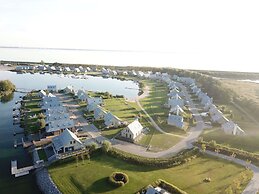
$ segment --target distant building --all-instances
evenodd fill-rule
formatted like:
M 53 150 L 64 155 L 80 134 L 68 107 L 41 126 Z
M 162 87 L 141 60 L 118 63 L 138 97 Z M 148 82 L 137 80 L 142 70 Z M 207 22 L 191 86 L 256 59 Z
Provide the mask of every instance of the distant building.
M 47 88 L 48 91 L 51 92 L 57 92 L 57 86 L 55 85 L 48 85 Z
M 40 90 L 39 94 L 38 92 L 38 97 L 42 98 L 46 96 L 47 95 L 45 91 L 44 90 Z

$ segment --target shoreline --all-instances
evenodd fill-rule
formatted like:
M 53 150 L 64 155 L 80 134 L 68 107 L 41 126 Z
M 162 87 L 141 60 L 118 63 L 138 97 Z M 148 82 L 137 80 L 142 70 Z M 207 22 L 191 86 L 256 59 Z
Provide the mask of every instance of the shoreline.
M 147 97 L 148 96 L 149 96 L 150 91 L 150 87 L 149 86 L 145 86 L 145 87 L 142 94 L 141 95 L 136 97 L 132 99 L 126 99 L 127 102 L 135 102 Z
M 9 66 L 0 65 L 0 71 L 8 71 L 16 69 L 12 66 L 11 67 Z

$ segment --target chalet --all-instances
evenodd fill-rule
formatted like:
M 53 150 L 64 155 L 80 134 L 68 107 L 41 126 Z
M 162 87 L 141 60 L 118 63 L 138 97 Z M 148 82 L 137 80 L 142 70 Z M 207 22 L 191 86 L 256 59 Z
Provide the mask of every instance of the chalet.
M 78 99 L 82 101 L 86 101 L 84 102 L 88 101 L 89 96 L 88 96 L 87 92 L 82 92 L 82 94 L 81 92 L 79 96 L 78 94 Z
M 74 94 L 74 90 L 75 91 L 73 87 L 74 86 L 68 86 L 64 89 L 65 93 L 69 94 L 70 93 Z
M 38 92 L 38 97 L 42 98 L 48 95 L 46 93 L 44 90 L 40 90 L 39 94 Z
M 66 72 L 70 72 L 71 70 L 69 67 L 65 67 L 64 70 Z
M 75 125 L 73 120 L 69 119 L 65 119 L 61 120 L 58 120 L 52 121 L 47 124 L 46 125 L 46 132 L 49 133 L 59 134 L 61 132 L 66 129 L 73 129 Z
M 222 124 L 222 128 L 226 134 L 239 135 L 244 135 L 245 133 L 239 126 L 232 121 L 227 121 L 229 122 L 224 122 L 226 123 Z
M 122 121 L 116 116 L 109 112 L 110 113 L 107 113 L 104 117 L 105 125 L 108 127 L 117 127 L 121 125 L 122 123 Z
M 65 112 L 67 113 L 60 113 L 56 112 L 51 114 L 46 114 L 46 118 L 45 119 L 46 123 L 49 123 L 53 121 L 62 120 L 68 119 L 70 118 L 69 113 Z
M 83 144 L 79 139 L 74 133 L 67 129 L 65 129 L 60 135 L 53 138 L 52 141 L 52 146 L 55 153 L 55 154 L 59 154 L 74 151 L 84 149 L 84 145 Z
M 123 130 L 122 129 L 121 136 L 129 139 L 134 140 L 142 133 L 143 129 L 143 127 L 140 122 L 137 119 L 131 123 Z
M 90 97 L 87 99 L 87 103 L 89 104 L 93 104 L 93 103 L 97 105 L 102 105 L 103 103 L 103 99 L 100 97 Z
M 168 100 L 168 107 L 171 107 L 169 108 L 173 107 L 177 106 L 177 105 L 181 107 L 185 106 L 184 105 L 184 100 L 182 99 L 174 99 L 172 98 Z
M 54 95 L 51 93 L 47 94 L 49 95 L 43 96 L 42 101 L 45 102 L 50 102 L 59 101 L 59 98 Z
M 122 74 L 123 75 L 128 75 L 128 72 L 127 71 L 123 71 Z
M 179 105 L 175 105 L 177 106 L 171 108 L 169 112 L 175 115 L 180 115 L 184 113 L 184 111 Z
M 88 104 L 86 108 L 86 111 L 90 112 L 94 111 L 97 107 L 97 104 L 93 103 L 89 104 Z
M 171 95 L 170 98 L 171 99 L 182 99 L 180 95 L 177 93 L 175 95 Z
M 47 88 L 48 91 L 51 92 L 57 92 L 57 86 L 55 85 L 48 85 Z
M 45 109 L 45 113 L 46 115 L 49 114 L 62 114 L 67 112 L 67 109 L 63 106 L 58 106 L 60 107 L 56 107 L 53 109 L 54 108 L 49 108 Z
M 97 105 L 96 109 L 94 111 L 94 118 L 95 120 L 104 119 L 104 116 L 108 113 L 98 105 Z
M 201 104 L 204 105 L 206 105 L 208 103 L 212 103 L 213 101 L 213 99 L 206 95 L 207 96 L 203 96 L 201 100 Z
M 75 68 L 74 71 L 74 72 L 79 73 L 81 72 L 79 68 Z
M 183 129 L 184 126 L 183 117 L 178 115 L 169 114 L 168 120 L 167 121 L 168 125 L 176 126 L 177 127 Z
M 46 101 L 42 103 L 41 108 L 44 110 L 50 108 L 55 108 L 63 106 L 63 104 L 59 101 Z

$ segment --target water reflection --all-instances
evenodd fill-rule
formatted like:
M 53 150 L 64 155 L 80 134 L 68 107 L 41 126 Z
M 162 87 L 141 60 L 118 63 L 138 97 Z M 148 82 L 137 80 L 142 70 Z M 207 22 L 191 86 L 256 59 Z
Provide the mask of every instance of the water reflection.
M 0 97 L 0 102 L 5 103 L 6 103 L 13 100 L 14 96 L 14 92 L 7 94 Z

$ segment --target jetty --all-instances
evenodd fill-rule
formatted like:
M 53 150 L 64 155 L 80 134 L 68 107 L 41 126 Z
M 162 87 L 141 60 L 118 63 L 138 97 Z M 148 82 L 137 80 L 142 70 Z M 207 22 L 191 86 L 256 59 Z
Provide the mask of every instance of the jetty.
M 19 168 L 18 170 L 17 165 L 17 160 L 12 160 L 11 163 L 11 174 L 14 175 L 16 176 L 14 177 L 18 177 L 23 176 L 29 174 L 29 171 L 35 169 L 35 166 L 27 166 L 29 167 Z
M 18 169 L 17 164 L 17 160 L 12 160 L 11 163 L 11 174 L 15 176 L 15 177 L 19 177 L 22 176 L 27 175 L 29 174 L 31 170 L 40 168 L 44 166 L 44 162 L 43 160 L 35 161 L 37 162 L 33 165 L 21 168 Z
M 21 142 L 17 142 L 16 138 L 14 141 L 14 147 L 17 148 L 19 146 L 23 146 L 23 148 L 27 148 L 33 145 L 33 143 L 29 141 L 25 142 L 23 138 L 22 137 L 22 141 Z

